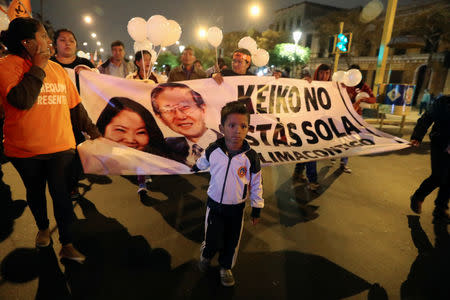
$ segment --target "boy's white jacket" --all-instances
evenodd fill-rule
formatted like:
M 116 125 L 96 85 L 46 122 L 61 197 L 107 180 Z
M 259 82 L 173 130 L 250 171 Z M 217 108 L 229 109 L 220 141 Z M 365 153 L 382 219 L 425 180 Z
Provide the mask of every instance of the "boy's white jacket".
M 207 193 L 210 198 L 218 203 L 230 205 L 231 204 L 238 204 L 243 202 L 250 197 L 252 206 L 254 208 L 264 208 L 264 201 L 262 197 L 262 178 L 260 162 L 257 153 L 249 145 L 245 139 L 241 152 L 234 155 L 229 155 L 226 147 L 224 138 L 220 138 L 206 149 L 201 157 L 197 161 L 195 166 L 202 171 L 210 167 L 211 178 Z

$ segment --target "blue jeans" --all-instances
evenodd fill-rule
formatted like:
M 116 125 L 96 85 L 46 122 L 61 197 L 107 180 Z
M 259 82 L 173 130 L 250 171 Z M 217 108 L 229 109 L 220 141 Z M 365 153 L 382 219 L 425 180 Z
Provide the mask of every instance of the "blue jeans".
M 295 167 L 295 172 L 299 173 L 303 173 L 303 172 L 306 166 L 306 175 L 310 183 L 316 183 L 317 181 L 317 162 L 315 161 L 310 161 L 312 162 L 301 163 L 297 163 Z

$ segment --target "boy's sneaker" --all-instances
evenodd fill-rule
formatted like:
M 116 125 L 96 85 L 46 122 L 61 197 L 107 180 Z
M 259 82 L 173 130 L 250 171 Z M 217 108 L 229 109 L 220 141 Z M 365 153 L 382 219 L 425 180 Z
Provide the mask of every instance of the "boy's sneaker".
M 59 256 L 63 259 L 67 259 L 75 261 L 81 264 L 86 260 L 86 257 L 81 253 L 71 244 L 68 244 L 63 246 L 62 247 L 59 254 Z
M 198 268 L 201 272 L 205 272 L 209 269 L 210 265 L 210 260 L 205 258 L 201 255 L 198 264 Z
M 350 174 L 352 173 L 352 170 L 350 168 L 343 164 L 342 165 L 341 163 L 340 168 L 342 171 L 342 172 Z
M 231 269 L 228 269 L 220 268 L 220 274 L 221 284 L 226 287 L 230 287 L 235 285 L 235 281 L 233 275 L 231 271 Z
M 320 188 L 320 184 L 312 182 L 313 183 L 309 183 L 308 185 L 308 189 L 312 191 L 316 191 Z

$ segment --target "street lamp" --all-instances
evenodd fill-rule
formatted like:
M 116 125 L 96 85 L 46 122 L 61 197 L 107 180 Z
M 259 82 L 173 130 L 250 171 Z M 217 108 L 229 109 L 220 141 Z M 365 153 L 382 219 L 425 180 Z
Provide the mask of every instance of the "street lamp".
M 179 48 L 180 53 L 182 53 L 184 51 L 185 47 L 184 45 L 180 45 Z
M 102 48 L 98 49 L 101 51 L 99 52 L 104 52 L 104 49 Z
M 101 46 L 101 42 L 99 41 L 98 41 L 95 43 L 99 46 Z
M 294 31 L 293 34 L 293 38 L 295 42 L 296 47 L 301 37 L 302 33 L 301 31 Z
M 91 37 L 94 38 L 98 37 L 97 36 L 96 33 L 91 33 Z
M 87 46 L 89 44 L 87 42 L 83 42 L 83 46 Z
M 93 19 L 92 18 L 91 16 L 87 15 L 83 17 L 84 22 L 87 24 L 91 24 Z
M 202 39 L 206 38 L 206 34 L 207 34 L 206 30 L 203 28 L 199 28 L 198 31 L 198 35 L 200 39 Z
M 250 12 L 250 16 L 254 17 L 258 17 L 260 14 L 261 10 L 259 5 L 255 4 L 253 5 L 251 5 L 249 10 Z

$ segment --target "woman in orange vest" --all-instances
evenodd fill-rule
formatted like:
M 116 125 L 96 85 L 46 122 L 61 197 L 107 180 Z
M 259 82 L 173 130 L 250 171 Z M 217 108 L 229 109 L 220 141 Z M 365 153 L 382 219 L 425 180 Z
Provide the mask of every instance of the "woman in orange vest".
M 94 138 L 101 136 L 87 115 L 75 86 L 61 66 L 49 60 L 51 42 L 43 26 L 39 21 L 29 18 L 15 18 L 9 25 L 8 30 L 1 32 L 0 41 L 7 47 L 9 54 L 0 60 L 0 99 L 5 110 L 4 133 L 4 152 L 19 173 L 26 187 L 27 201 L 39 229 L 35 242 L 37 247 L 48 247 L 51 243 L 46 202 L 45 190 L 47 183 L 53 202 L 54 213 L 59 232 L 59 239 L 62 246 L 60 257 L 81 262 L 85 260 L 85 256 L 73 247 L 70 229 L 73 218 L 73 208 L 68 188 L 76 145 L 71 123 Z

